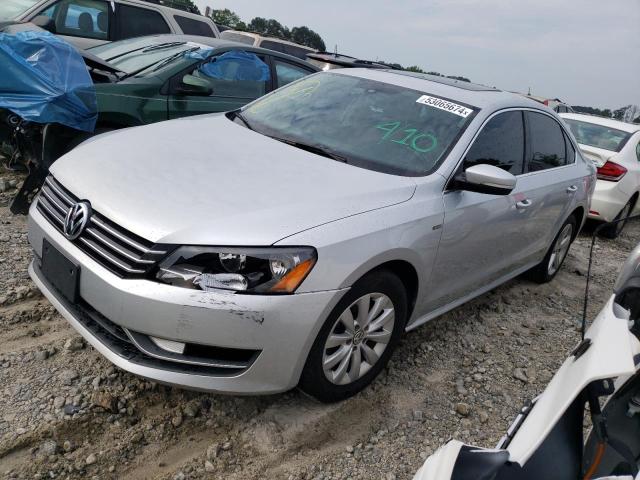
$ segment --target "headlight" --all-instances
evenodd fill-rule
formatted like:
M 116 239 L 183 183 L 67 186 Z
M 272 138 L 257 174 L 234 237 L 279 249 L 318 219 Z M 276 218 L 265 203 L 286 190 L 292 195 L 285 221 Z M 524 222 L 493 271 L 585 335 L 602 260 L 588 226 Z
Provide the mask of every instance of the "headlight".
M 164 283 L 185 288 L 208 291 L 221 289 L 247 293 L 293 293 L 306 277 L 313 267 L 317 258 L 316 249 L 309 247 L 283 248 L 237 248 L 184 246 L 179 248 L 162 262 L 156 275 L 156 279 Z

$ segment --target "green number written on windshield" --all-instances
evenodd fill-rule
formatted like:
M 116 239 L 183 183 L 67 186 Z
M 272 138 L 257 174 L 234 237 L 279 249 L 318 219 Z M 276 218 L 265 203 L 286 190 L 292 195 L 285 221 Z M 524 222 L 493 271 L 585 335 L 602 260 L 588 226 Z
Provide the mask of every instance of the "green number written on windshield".
M 419 153 L 426 153 L 431 151 L 437 147 L 437 139 L 433 134 L 419 132 L 418 130 L 413 128 L 401 129 L 401 122 L 398 121 L 394 122 L 388 122 L 375 125 L 375 128 L 386 132 L 381 138 L 380 142 L 387 141 L 405 146 Z M 400 135 L 395 135 L 395 139 L 393 138 L 397 131 Z

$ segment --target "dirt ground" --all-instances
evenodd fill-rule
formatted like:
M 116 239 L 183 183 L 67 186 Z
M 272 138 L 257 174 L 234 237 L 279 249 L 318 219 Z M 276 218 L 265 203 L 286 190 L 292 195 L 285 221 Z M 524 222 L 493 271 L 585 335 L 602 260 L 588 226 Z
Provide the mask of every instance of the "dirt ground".
M 410 479 L 428 455 L 451 437 L 484 447 L 494 447 L 522 404 L 540 393 L 552 375 L 577 342 L 590 238 L 588 230 L 579 236 L 556 280 L 540 286 L 518 278 L 408 334 L 394 355 L 391 364 L 370 389 L 338 405 L 320 405 L 297 391 L 266 397 L 231 397 L 192 392 L 157 385 L 115 368 L 80 338 L 35 288 L 26 273 L 31 254 L 26 235 L 26 218 L 11 216 L 7 207 L 15 189 L 0 194 L 0 478 L 39 479 L 275 479 Z M 618 240 L 599 239 L 596 248 L 589 314 L 592 319 L 608 298 L 619 267 L 640 238 L 640 222 L 633 222 Z M 19 180 L 17 175 L 0 171 L 0 179 Z

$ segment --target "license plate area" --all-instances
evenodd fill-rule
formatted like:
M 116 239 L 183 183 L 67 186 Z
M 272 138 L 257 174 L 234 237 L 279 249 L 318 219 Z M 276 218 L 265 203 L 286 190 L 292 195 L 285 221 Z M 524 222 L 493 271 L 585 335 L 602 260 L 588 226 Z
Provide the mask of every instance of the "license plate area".
M 47 239 L 43 239 L 42 258 L 42 264 L 41 269 L 44 276 L 66 299 L 73 303 L 77 303 L 79 296 L 79 285 L 80 267 L 66 257 L 50 243 Z

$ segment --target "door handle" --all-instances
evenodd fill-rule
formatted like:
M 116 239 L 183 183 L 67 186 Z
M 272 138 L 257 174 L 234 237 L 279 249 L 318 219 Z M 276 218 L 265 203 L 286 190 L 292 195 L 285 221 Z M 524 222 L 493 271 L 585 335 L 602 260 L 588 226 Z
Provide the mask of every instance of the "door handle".
M 528 208 L 532 204 L 531 200 L 527 199 L 526 199 L 516 203 L 516 208 L 519 209 L 524 209 Z
M 576 185 L 572 185 L 567 188 L 566 192 L 570 194 L 573 193 L 575 193 L 578 189 L 578 187 Z

